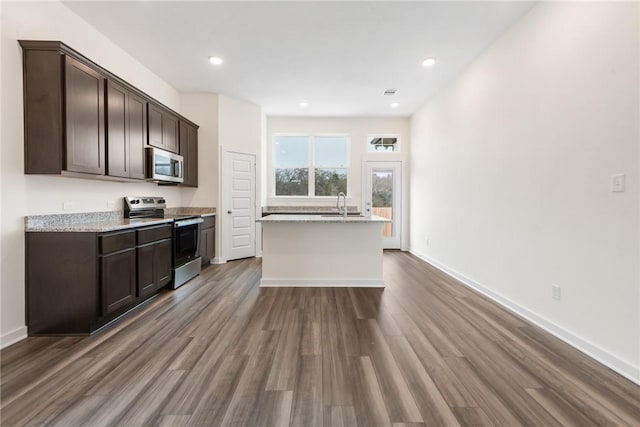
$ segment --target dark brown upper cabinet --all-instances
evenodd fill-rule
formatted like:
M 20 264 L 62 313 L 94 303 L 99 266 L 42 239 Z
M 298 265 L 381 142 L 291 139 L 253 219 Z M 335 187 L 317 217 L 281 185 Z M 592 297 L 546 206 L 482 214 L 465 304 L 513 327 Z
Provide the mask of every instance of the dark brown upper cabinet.
M 94 174 L 105 174 L 104 86 L 105 76 L 96 69 L 85 64 L 70 56 L 63 55 L 54 42 L 21 42 L 23 49 L 25 130 L 25 173 L 58 174 L 63 170 Z
M 179 118 L 175 115 L 165 109 L 154 103 L 148 103 L 149 130 L 149 145 L 175 153 L 179 153 L 178 132 L 178 126 Z
M 184 180 L 182 184 L 184 186 L 198 187 L 198 138 L 197 134 L 198 130 L 197 126 L 192 125 L 180 120 L 179 130 L 180 155 L 182 155 L 184 160 Z
M 66 128 L 66 171 L 105 175 L 105 143 L 104 110 L 104 87 L 105 77 L 95 70 L 70 57 L 65 57 L 65 94 Z
M 179 123 L 184 122 L 197 129 L 196 125 L 167 108 L 133 86 L 59 41 L 20 41 L 23 55 L 25 142 L 25 174 L 60 174 L 68 172 L 89 174 L 107 179 L 106 175 L 120 179 L 145 179 L 145 156 L 144 147 L 149 144 L 175 153 L 179 152 Z
M 146 115 L 146 101 L 142 98 L 116 82 L 108 79 L 107 86 L 107 174 L 111 176 L 141 179 L 145 179 L 144 148 L 147 136 Z

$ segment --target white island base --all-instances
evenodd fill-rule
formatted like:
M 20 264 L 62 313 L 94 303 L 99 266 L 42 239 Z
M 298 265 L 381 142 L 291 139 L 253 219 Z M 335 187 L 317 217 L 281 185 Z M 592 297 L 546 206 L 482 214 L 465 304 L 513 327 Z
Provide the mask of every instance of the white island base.
M 383 253 L 382 230 L 386 219 L 374 216 L 370 218 L 358 217 L 350 217 L 346 219 L 335 217 L 328 218 L 314 215 L 271 215 L 261 219 L 263 236 L 262 263 L 262 278 L 259 286 L 266 287 L 384 287 L 383 274 Z

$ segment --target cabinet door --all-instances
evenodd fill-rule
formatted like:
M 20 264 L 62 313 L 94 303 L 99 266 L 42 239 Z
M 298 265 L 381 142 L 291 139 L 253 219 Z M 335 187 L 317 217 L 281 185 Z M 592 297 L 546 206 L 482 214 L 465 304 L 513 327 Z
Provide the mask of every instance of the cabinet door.
M 136 298 L 136 250 L 134 248 L 124 251 L 101 257 L 101 285 L 102 307 L 102 314 L 106 315 L 113 312 L 134 302 Z
M 215 245 L 214 236 L 214 228 L 201 229 L 201 249 L 200 251 L 203 261 L 208 261 L 214 257 L 214 243 Z
M 182 121 L 180 123 L 180 153 L 184 159 L 184 180 L 182 185 L 196 187 L 198 186 L 198 153 L 197 146 L 198 142 L 197 137 L 197 128 L 196 128 Z
M 154 253 L 155 261 L 154 272 L 157 288 L 162 288 L 172 280 L 172 243 L 171 238 L 158 242 L 154 245 L 155 249 Z
M 200 232 L 200 243 L 199 254 L 201 258 L 203 265 L 207 259 L 207 236 L 206 229 L 201 229 Z
M 215 256 L 215 228 L 210 228 L 209 230 L 208 243 L 208 253 L 209 259 L 213 259 Z
M 105 174 L 105 135 L 104 112 L 104 91 L 105 79 L 100 73 L 70 57 L 65 57 L 65 79 L 66 133 L 66 170 L 70 171 L 95 174 Z
M 172 243 L 171 239 L 166 239 L 138 247 L 137 251 L 138 269 L 137 275 L 138 279 L 137 289 L 139 298 L 149 295 L 167 284 L 171 281 L 172 273 L 171 257 L 172 251 Z
M 179 139 L 178 117 L 172 114 L 163 108 L 153 103 L 148 103 L 148 144 L 171 152 L 178 153 L 179 149 L 178 143 Z
M 163 138 L 162 121 L 163 111 L 157 106 L 149 102 L 148 107 L 148 144 L 155 147 L 160 148 L 164 148 L 163 143 Z
M 177 153 L 179 152 L 178 141 L 179 141 L 178 118 L 167 112 L 163 112 L 162 121 L 162 138 L 163 148 L 168 151 L 172 152 Z
M 147 125 L 146 102 L 142 97 L 130 92 L 128 96 L 128 126 L 129 148 L 129 178 L 145 179 L 145 147 L 147 139 Z
M 130 148 L 128 134 L 129 134 L 128 113 L 128 91 L 123 87 L 108 79 L 107 86 L 107 175 L 122 177 L 129 177 L 130 173 L 129 166 L 130 157 L 129 154 Z
M 138 296 L 141 297 L 148 295 L 157 289 L 156 282 L 154 276 L 154 260 L 155 244 L 149 244 L 147 245 L 138 247 L 137 252 L 138 266 L 137 273 L 138 279 L 137 286 Z

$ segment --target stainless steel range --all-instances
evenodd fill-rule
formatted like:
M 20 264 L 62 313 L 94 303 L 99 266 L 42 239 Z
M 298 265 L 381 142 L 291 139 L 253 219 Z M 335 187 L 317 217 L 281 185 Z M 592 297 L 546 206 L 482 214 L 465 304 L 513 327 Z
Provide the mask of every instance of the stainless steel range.
M 199 254 L 199 247 L 200 225 L 204 220 L 198 215 L 175 215 L 165 214 L 166 203 L 163 197 L 124 197 L 124 217 L 133 220 L 143 218 L 165 218 L 173 220 L 173 237 L 172 241 L 173 251 L 172 259 L 173 279 L 169 287 L 175 289 L 200 274 L 201 269 L 201 258 Z

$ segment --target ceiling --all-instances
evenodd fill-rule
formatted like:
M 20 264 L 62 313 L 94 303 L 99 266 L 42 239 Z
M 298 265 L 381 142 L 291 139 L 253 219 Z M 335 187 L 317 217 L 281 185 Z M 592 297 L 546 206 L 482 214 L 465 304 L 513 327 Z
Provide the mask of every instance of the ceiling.
M 502 1 L 440 2 L 389 2 L 367 1 L 345 2 L 320 1 L 314 2 L 260 2 L 110 1 L 64 1 L 65 5 L 75 12 L 179 91 L 188 92 L 202 91 L 220 93 L 260 105 L 268 116 L 409 116 L 457 74 L 503 32 L 532 7 L 533 2 Z M 208 61 L 208 56 L 222 56 L 224 64 L 216 67 Z M 433 67 L 425 68 L 420 63 L 429 56 L 438 59 Z M 399 89 L 394 97 L 381 95 L 386 88 Z M 389 106 L 393 101 L 400 104 L 395 110 Z M 301 100 L 309 103 L 305 109 L 299 106 Z

